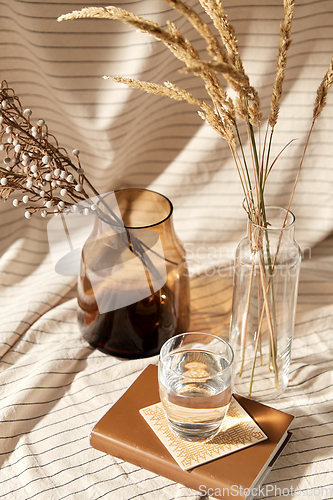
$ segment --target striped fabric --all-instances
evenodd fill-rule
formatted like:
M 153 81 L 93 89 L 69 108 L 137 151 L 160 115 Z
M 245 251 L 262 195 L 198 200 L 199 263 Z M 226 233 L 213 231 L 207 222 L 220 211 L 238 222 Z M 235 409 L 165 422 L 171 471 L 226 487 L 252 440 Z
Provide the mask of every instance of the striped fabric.
M 20 96 L 23 106 L 33 108 L 33 119 L 44 118 L 53 134 L 68 151 L 79 147 L 83 164 L 92 183 L 101 192 L 127 186 L 147 187 L 161 192 L 173 201 L 175 229 L 187 248 L 192 278 L 192 329 L 228 335 L 232 286 L 231 263 L 236 244 L 246 231 L 240 184 L 226 143 L 203 123 L 192 106 L 132 90 L 101 78 L 103 74 L 127 76 L 162 83 L 168 79 L 203 99 L 205 94 L 198 79 L 178 73 L 179 63 L 159 42 L 117 22 L 97 20 L 56 23 L 57 16 L 91 4 L 77 0 L 1 0 L 0 5 L 0 74 Z M 157 357 L 145 360 L 120 360 L 93 350 L 80 336 L 77 324 L 75 279 L 55 274 L 49 253 L 45 220 L 37 215 L 25 221 L 22 207 L 14 208 L 10 202 L 0 204 L 0 499 L 96 499 L 128 500 L 140 497 L 149 500 L 198 499 L 201 494 L 91 448 L 88 439 L 90 429 L 148 363 L 157 363 Z M 290 383 L 286 392 L 270 405 L 295 415 L 292 439 L 265 482 L 269 487 L 261 492 L 261 497 L 312 498 L 333 499 L 332 423 L 333 271 L 333 92 L 313 134 L 291 210 L 296 214 L 297 238 L 304 254 L 292 355 Z M 333 0 L 299 0 L 296 9 L 282 108 L 275 136 L 275 155 L 292 137 L 297 139 L 277 162 L 269 180 L 269 204 L 287 206 L 311 117 L 316 89 L 329 65 L 333 47 Z M 241 54 L 249 76 L 260 92 L 263 113 L 267 117 L 275 71 L 280 18 L 283 12 L 282 0 L 227 0 L 223 3 L 238 34 Z M 114 4 L 164 24 L 167 19 L 174 20 L 183 33 L 200 49 L 202 44 L 194 30 L 162 0 L 116 0 Z M 188 1 L 202 12 L 198 1 Z M 103 0 L 98 5 L 109 5 Z

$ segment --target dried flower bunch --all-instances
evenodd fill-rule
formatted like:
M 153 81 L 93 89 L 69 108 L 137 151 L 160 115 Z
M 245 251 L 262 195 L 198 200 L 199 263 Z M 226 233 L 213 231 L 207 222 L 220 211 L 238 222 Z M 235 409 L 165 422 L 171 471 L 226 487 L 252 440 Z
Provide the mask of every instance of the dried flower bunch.
M 74 149 L 72 153 L 76 160 L 76 164 L 71 160 L 66 150 L 59 147 L 57 140 L 49 131 L 44 119 L 38 119 L 34 125 L 31 119 L 32 113 L 31 109 L 23 109 L 19 99 L 5 81 L 0 83 L 0 150 L 5 151 L 6 155 L 0 168 L 0 198 L 7 200 L 11 194 L 17 193 L 17 197 L 13 199 L 13 205 L 18 206 L 22 204 L 26 205 L 25 217 L 29 219 L 32 214 L 39 212 L 42 217 L 64 211 L 70 207 L 77 208 L 76 204 L 84 200 L 89 200 L 87 186 L 94 194 L 98 194 L 84 174 L 79 157 L 79 150 Z M 97 206 L 88 202 L 85 211 L 96 210 Z
M 32 214 L 39 213 L 43 217 L 74 212 L 78 215 L 88 215 L 91 211 L 106 223 L 110 224 L 117 233 L 123 244 L 129 246 L 132 253 L 141 259 L 145 267 L 149 264 L 149 269 L 153 272 L 157 272 L 147 257 L 143 258 L 144 253 L 148 247 L 133 234 L 123 232 L 124 225 L 112 208 L 106 201 L 106 195 L 99 194 L 84 173 L 79 157 L 80 153 L 78 149 L 71 151 L 76 160 L 76 166 L 64 148 L 60 147 L 56 138 L 49 131 L 44 119 L 38 119 L 34 125 L 31 119 L 32 113 L 31 109 L 23 109 L 18 97 L 4 79 L 0 85 L 0 151 L 5 151 L 6 155 L 0 168 L 0 199 L 7 200 L 14 193 L 18 194 L 12 201 L 14 206 L 25 205 L 25 216 L 28 220 Z M 68 231 L 64 217 L 61 218 L 66 232 Z M 89 191 L 95 196 L 90 198 Z
M 205 12 L 210 18 L 219 36 L 215 35 L 211 29 L 194 9 L 181 0 L 163 0 L 169 5 L 186 17 L 191 24 L 206 42 L 208 60 L 203 60 L 191 42 L 185 38 L 174 23 L 167 21 L 168 29 L 163 29 L 159 24 L 117 7 L 88 7 L 59 17 L 58 21 L 86 18 L 96 18 L 118 20 L 160 40 L 185 66 L 179 71 L 193 74 L 202 79 L 211 103 L 200 100 L 186 90 L 166 81 L 163 85 L 121 77 L 109 76 L 103 77 L 154 94 L 163 95 L 176 100 L 183 100 L 200 108 L 199 115 L 228 142 L 239 174 L 244 194 L 244 207 L 254 221 L 266 225 L 264 193 L 267 178 L 277 159 L 270 161 L 270 156 L 273 133 L 278 118 L 287 62 L 287 52 L 291 45 L 291 30 L 295 4 L 295 0 L 284 0 L 284 15 L 280 25 L 280 42 L 277 59 L 277 72 L 272 94 L 270 113 L 262 147 L 256 137 L 255 130 L 260 130 L 262 119 L 259 96 L 245 71 L 240 55 L 234 27 L 229 23 L 221 0 L 198 0 Z M 311 132 L 315 123 L 326 103 L 326 96 L 333 82 L 333 57 L 330 66 L 318 90 L 313 112 L 313 119 L 299 168 L 301 168 Z M 246 122 L 249 143 L 251 150 L 252 166 L 247 164 L 239 131 L 237 118 Z M 233 101 L 228 95 L 219 78 L 220 73 L 224 78 L 225 82 L 237 95 Z M 298 171 L 288 208 L 289 210 L 299 175 Z

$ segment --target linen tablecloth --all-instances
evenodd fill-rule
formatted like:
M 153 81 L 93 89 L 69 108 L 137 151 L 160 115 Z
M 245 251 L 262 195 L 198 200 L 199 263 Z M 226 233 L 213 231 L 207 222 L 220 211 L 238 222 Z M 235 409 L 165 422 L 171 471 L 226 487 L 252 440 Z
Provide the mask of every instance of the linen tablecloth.
M 57 16 L 90 4 L 82 1 L 3 0 L 0 4 L 0 74 L 19 95 L 24 106 L 33 109 L 33 119 L 44 118 L 53 134 L 68 151 L 79 147 L 85 171 L 100 193 L 128 186 L 148 187 L 169 197 L 174 205 L 175 229 L 186 247 L 191 275 L 192 312 L 190 330 L 202 330 L 228 336 L 232 288 L 232 261 L 236 245 L 247 229 L 240 184 L 226 143 L 199 118 L 193 106 L 148 95 L 102 79 L 102 75 L 122 75 L 160 83 L 169 80 L 203 98 L 204 92 L 196 78 L 178 73 L 180 64 L 159 42 L 117 22 L 94 20 L 57 23 Z M 121 360 L 92 349 L 80 335 L 76 318 L 76 278 L 56 274 L 50 257 L 45 220 L 37 214 L 27 221 L 22 208 L 15 208 L 10 201 L 0 204 L 0 499 L 124 499 L 198 499 L 201 494 L 91 448 L 88 439 L 90 429 L 148 363 L 157 363 L 157 357 L 140 360 Z M 303 256 L 289 386 L 283 396 L 267 403 L 295 415 L 292 438 L 268 478 L 260 497 L 333 499 L 332 421 L 333 271 L 333 94 L 315 127 L 292 206 L 296 219 L 296 234 Z M 315 92 L 331 60 L 333 45 L 333 0 L 302 1 L 296 6 L 293 34 L 281 111 L 275 134 L 275 154 L 292 138 L 297 139 L 279 159 L 269 178 L 269 202 L 273 205 L 287 206 L 304 141 L 311 122 Z M 228 0 L 223 4 L 238 35 L 241 55 L 252 82 L 259 89 L 263 113 L 267 116 L 275 71 L 282 4 L 280 0 Z M 193 28 L 164 2 L 146 0 L 118 1 L 114 4 L 164 24 L 171 19 L 199 49 L 203 49 Z M 190 4 L 202 12 L 199 2 L 190 0 Z

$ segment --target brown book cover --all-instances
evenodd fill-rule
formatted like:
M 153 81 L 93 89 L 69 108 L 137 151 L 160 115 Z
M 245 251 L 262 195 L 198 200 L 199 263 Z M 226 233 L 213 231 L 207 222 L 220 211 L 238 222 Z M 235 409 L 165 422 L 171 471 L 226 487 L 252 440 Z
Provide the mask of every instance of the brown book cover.
M 139 376 L 126 391 L 94 426 L 90 434 L 90 445 L 96 449 L 129 462 L 210 496 L 238 499 L 244 499 L 260 483 L 260 479 L 267 476 L 267 472 L 279 455 L 290 437 L 289 427 L 294 417 L 290 415 L 257 402 L 235 395 L 236 399 L 244 409 L 255 421 L 269 439 L 199 466 L 187 471 L 182 470 L 140 414 L 139 410 L 145 407 L 159 402 L 159 397 L 157 373 L 157 366 L 148 365 Z

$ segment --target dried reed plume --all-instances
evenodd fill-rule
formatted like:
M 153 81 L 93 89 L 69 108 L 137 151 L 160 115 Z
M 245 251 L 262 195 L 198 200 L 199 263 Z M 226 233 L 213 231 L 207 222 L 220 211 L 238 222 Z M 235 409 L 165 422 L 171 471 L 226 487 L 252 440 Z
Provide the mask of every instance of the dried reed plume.
M 203 118 L 223 137 L 228 141 L 241 179 L 247 210 L 252 213 L 258 213 L 260 218 L 264 215 L 264 191 L 268 175 L 280 154 L 271 162 L 270 156 L 273 132 L 278 119 L 287 63 L 287 53 L 292 43 L 291 32 L 295 6 L 295 0 L 284 0 L 284 13 L 280 25 L 280 40 L 277 61 L 277 71 L 272 93 L 270 113 L 267 124 L 271 129 L 269 141 L 267 132 L 262 146 L 256 143 L 253 126 L 260 128 L 262 117 L 258 92 L 251 84 L 240 56 L 235 29 L 229 22 L 221 0 L 198 0 L 205 12 L 211 19 L 220 39 L 213 32 L 194 9 L 181 0 L 163 0 L 171 7 L 184 15 L 206 42 L 207 53 L 213 60 L 203 60 L 190 42 L 182 34 L 174 24 L 168 21 L 168 29 L 161 28 L 158 24 L 124 10 L 111 6 L 103 8 L 89 7 L 59 17 L 58 21 L 86 18 L 97 18 L 118 20 L 154 37 L 163 42 L 170 51 L 185 65 L 180 71 L 193 74 L 203 79 L 206 90 L 212 102 L 211 107 L 199 100 L 185 90 L 175 86 L 154 84 L 121 77 L 103 77 L 152 93 L 167 96 L 177 100 L 185 100 L 200 107 L 199 115 Z M 253 172 L 252 179 L 243 153 L 241 161 L 235 149 L 236 137 L 243 152 L 236 118 L 236 113 L 247 125 Z M 326 95 L 332 83 L 332 64 L 318 90 L 313 115 L 314 121 L 318 118 L 326 102 Z M 237 95 L 235 103 L 229 98 L 217 74 L 221 74 Z M 255 200 L 252 193 L 256 193 Z
M 269 163 L 271 140 L 268 148 L 263 147 L 262 151 L 267 153 L 266 159 L 260 157 L 260 149 L 255 142 L 253 126 L 260 128 L 262 117 L 258 92 L 251 84 L 241 59 L 235 29 L 229 22 L 220 0 L 199 0 L 206 14 L 210 17 L 217 32 L 217 37 L 194 9 L 181 0 L 163 0 L 171 7 L 184 15 L 206 42 L 207 55 L 213 59 L 202 59 L 192 43 L 184 37 L 174 23 L 168 21 L 166 30 L 157 23 L 117 7 L 87 7 L 59 17 L 58 21 L 86 18 L 96 18 L 118 20 L 133 27 L 139 31 L 148 34 L 161 41 L 184 65 L 179 71 L 193 74 L 202 79 L 207 92 L 211 100 L 211 105 L 197 99 L 184 89 L 170 83 L 164 85 L 127 78 L 107 76 L 103 77 L 151 93 L 165 96 L 178 100 L 184 100 L 200 108 L 199 115 L 223 137 L 228 141 L 241 179 L 246 205 L 251 213 L 257 209 L 261 215 L 263 208 L 263 192 L 268 174 L 271 170 Z M 273 130 L 277 121 L 287 59 L 286 55 L 291 43 L 291 31 L 294 8 L 294 0 L 284 0 L 284 15 L 280 27 L 280 43 L 277 61 L 277 73 L 272 95 L 271 111 L 268 122 Z M 236 145 L 240 138 L 236 119 L 236 115 L 246 122 L 253 165 L 252 182 L 244 156 L 240 159 L 236 151 Z M 235 103 L 228 96 L 219 78 L 219 74 L 223 75 L 226 82 L 236 93 Z M 256 200 L 252 197 L 256 192 Z
M 329 68 L 324 77 L 318 89 L 313 111 L 313 121 L 315 121 L 320 115 L 322 111 L 326 104 L 326 100 L 328 92 L 333 84 L 333 56 Z
M 280 24 L 280 38 L 279 51 L 277 61 L 277 72 L 272 94 L 271 105 L 271 110 L 269 118 L 269 124 L 273 129 L 276 124 L 278 119 L 280 105 L 280 101 L 283 91 L 283 85 L 287 64 L 287 52 L 291 45 L 292 41 L 291 37 L 291 32 L 294 10 L 295 0 L 284 0 L 284 18 Z
M 258 222 L 266 224 L 264 194 L 267 178 L 284 148 L 272 162 L 270 156 L 274 128 L 278 119 L 287 63 L 287 54 L 292 42 L 291 33 L 295 4 L 295 0 L 284 0 L 284 14 L 280 24 L 280 40 L 277 59 L 277 71 L 272 93 L 270 113 L 267 124 L 271 130 L 269 141 L 267 128 L 263 145 L 257 144 L 253 126 L 260 130 L 261 118 L 259 93 L 251 84 L 241 59 L 235 29 L 229 22 L 221 0 L 199 0 L 202 7 L 211 20 L 218 35 L 214 34 L 211 29 L 194 9 L 181 0 L 163 0 L 171 7 L 183 14 L 205 41 L 207 54 L 211 59 L 203 60 L 189 40 L 185 38 L 173 22 L 167 21 L 168 28 L 164 29 L 157 23 L 131 13 L 123 9 L 111 6 L 103 8 L 89 7 L 59 17 L 58 21 L 86 18 L 97 18 L 118 20 L 135 28 L 139 31 L 148 34 L 161 41 L 185 65 L 179 70 L 184 73 L 191 73 L 202 79 L 207 93 L 211 100 L 211 105 L 197 99 L 187 91 L 169 82 L 163 85 L 127 78 L 108 76 L 103 77 L 153 94 L 162 95 L 177 100 L 184 100 L 199 107 L 199 115 L 228 142 L 240 177 L 245 199 L 244 205 L 250 214 L 257 213 Z M 332 83 L 332 63 L 318 91 L 313 116 L 315 122 L 325 104 L 327 93 Z M 252 162 L 252 175 L 246 162 L 236 119 L 236 115 L 246 122 Z M 236 93 L 235 102 L 229 98 L 218 75 L 222 75 L 225 81 Z M 241 146 L 242 157 L 238 156 L 236 148 L 237 143 Z M 307 140 L 304 154 L 308 144 Z

